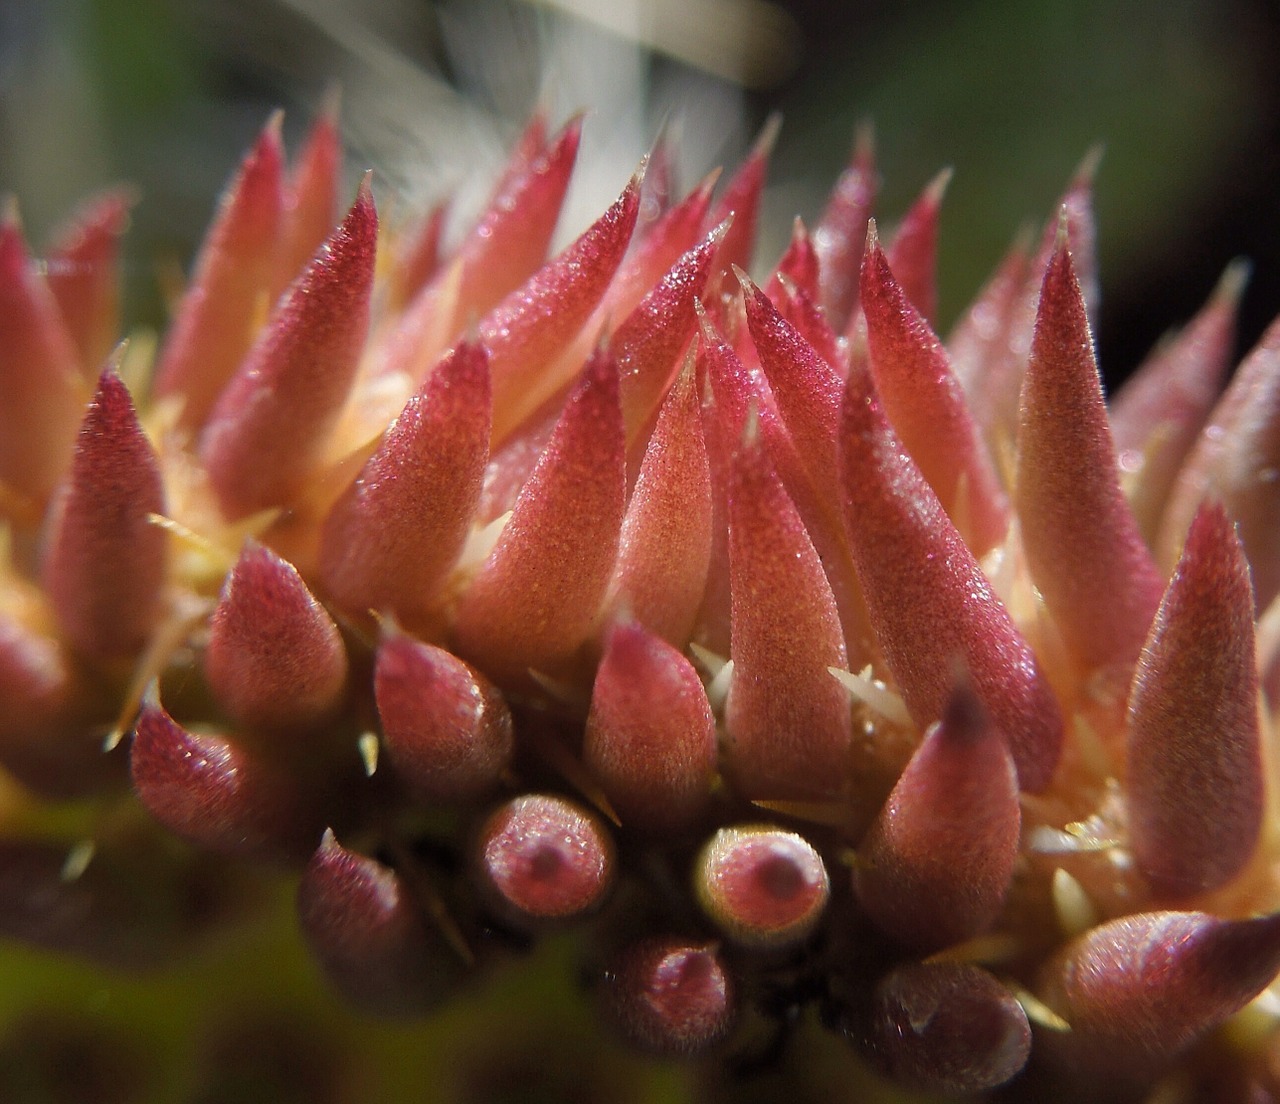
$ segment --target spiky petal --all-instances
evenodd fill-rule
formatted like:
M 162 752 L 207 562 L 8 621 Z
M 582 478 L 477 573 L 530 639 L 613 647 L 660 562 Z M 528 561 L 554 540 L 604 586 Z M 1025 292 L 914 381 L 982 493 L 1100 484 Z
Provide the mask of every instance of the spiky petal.
M 1237 312 L 1249 266 L 1238 260 L 1228 267 L 1207 303 L 1182 331 L 1159 347 L 1136 371 L 1109 403 L 1109 420 L 1123 471 L 1132 472 L 1129 500 L 1149 545 L 1155 545 L 1165 504 L 1181 467 L 1220 394 L 1234 352 Z
M 254 340 L 255 328 L 272 280 L 282 219 L 283 159 L 279 116 L 272 117 L 226 190 L 196 262 L 194 275 L 181 303 L 156 367 L 155 395 L 182 397 L 182 424 L 193 431 L 204 423 L 218 396 L 236 372 Z
M 606 292 L 630 241 L 639 206 L 639 178 L 633 178 L 617 201 L 576 240 L 494 308 L 479 324 L 479 336 L 489 350 L 494 399 L 493 441 L 501 441 L 571 378 L 546 371 L 547 366 L 578 334 Z
M 395 870 L 342 846 L 328 829 L 304 871 L 298 887 L 298 917 L 302 932 L 333 986 L 357 1006 L 376 1015 L 396 1017 L 421 1015 L 439 1003 L 460 965 L 441 937 L 427 925 L 406 881 Z
M 871 132 L 868 127 L 859 132 L 849 164 L 840 177 L 813 232 L 814 247 L 819 259 L 823 296 L 821 304 L 826 310 L 834 326 L 843 328 L 859 296 L 859 274 L 868 218 L 872 215 L 878 185 Z
M 913 305 L 880 246 L 872 223 L 862 267 L 861 295 L 872 374 L 888 418 L 952 520 L 961 528 L 974 555 L 981 557 L 1003 539 L 1008 525 L 1007 503 L 992 464 L 943 348 L 922 312 Z
M 595 679 L 584 738 L 583 759 L 624 824 L 654 831 L 678 831 L 690 826 L 707 806 L 716 762 L 716 726 L 705 690 L 692 665 L 673 647 L 637 623 L 616 624 L 607 634 L 604 654 Z
M 1086 671 L 1135 660 L 1165 588 L 1121 491 L 1115 450 L 1108 425 L 1085 307 L 1066 242 L 1061 235 L 1045 274 L 1031 353 L 1022 390 L 1016 484 L 1016 508 L 1032 577 L 1057 628 L 1078 664 Z
M 669 391 L 652 434 L 623 523 L 618 558 L 607 606 L 625 613 L 673 645 L 682 645 L 689 637 L 707 580 L 712 544 L 712 500 L 709 469 L 693 372 L 688 369 Z
M 336 422 L 354 376 L 367 331 L 374 270 L 378 221 L 367 176 L 348 215 L 287 293 L 259 339 L 215 406 L 200 442 L 200 453 L 225 516 L 234 519 L 261 509 L 292 503 L 324 456 L 327 432 Z
M 330 95 L 324 109 L 316 116 L 283 189 L 281 241 L 273 292 L 274 299 L 296 278 L 330 234 L 338 215 L 338 191 L 342 153 L 338 122 L 338 101 L 336 95 Z
M 1198 512 L 1138 664 L 1129 703 L 1126 793 L 1131 846 L 1140 869 L 1163 898 L 1178 898 L 1216 888 L 1246 865 L 1258 841 L 1264 806 L 1263 766 L 1257 706 L 1258 684 L 1254 645 L 1253 602 L 1247 559 L 1222 506 L 1206 503 Z
M 321 540 L 320 574 L 327 592 L 343 607 L 360 615 L 367 610 L 390 611 L 407 627 L 429 626 L 440 586 L 461 551 L 477 507 L 489 450 L 491 403 L 487 355 L 482 345 L 462 341 L 433 371 L 425 384 L 411 397 L 352 486 L 335 505 L 326 519 Z
M 830 677 L 828 668 L 848 665 L 838 610 L 821 562 L 798 514 L 768 458 L 760 433 L 750 425 L 733 466 L 728 505 L 731 602 L 731 651 L 734 673 L 725 710 L 728 768 L 741 792 L 754 797 L 809 797 L 840 792 L 847 786 L 852 735 L 850 709 L 846 691 Z
M 941 171 L 925 188 L 903 217 L 888 249 L 888 265 L 896 275 L 906 299 L 924 320 L 932 321 L 936 318 L 937 304 L 936 274 L 938 225 L 941 203 L 953 171 L 949 168 Z
M 918 950 L 933 951 L 979 934 L 995 919 L 1003 905 L 1019 853 L 1020 812 L 1016 772 L 1004 737 L 996 731 L 969 687 L 963 684 L 954 694 L 944 716 L 928 733 L 902 774 L 859 849 L 853 878 L 861 905 L 888 936 Z
M 887 422 L 866 373 L 854 371 L 849 378 L 842 420 L 842 480 L 848 527 L 869 614 L 886 661 L 916 723 L 925 727 L 942 716 L 952 691 L 956 659 L 962 660 L 994 726 L 1009 742 L 1022 790 L 1040 791 L 1049 784 L 1064 742 L 1061 712 L 1031 650 L 929 486 Z
M 333 619 L 309 590 L 294 566 L 263 545 L 247 545 L 227 578 L 211 620 L 208 643 L 204 655 L 204 674 L 215 697 L 234 720 L 253 729 L 294 731 L 308 729 L 336 710 L 346 685 L 348 666 L 345 648 Z
M 111 352 L 119 332 L 120 275 L 119 268 L 119 242 L 128 224 L 133 197 L 127 189 L 118 189 L 97 197 L 79 211 L 46 254 L 46 279 L 79 355 L 81 368 L 88 371 L 96 370 Z
M 41 505 L 67 466 L 86 396 L 79 378 L 76 351 L 48 285 L 35 271 L 15 215 L 0 217 L 0 331 L 5 335 L 0 345 L 0 484 Z
M 128 390 L 112 368 L 106 368 L 99 378 L 97 390 L 81 424 L 69 479 L 55 506 L 43 569 L 44 582 L 65 639 L 81 656 L 104 663 L 133 657 L 144 647 L 159 617 L 166 562 L 166 534 L 153 523 L 152 515 L 164 513 L 164 494 L 156 455 L 140 426 Z
M 374 691 L 386 750 L 396 772 L 417 799 L 428 802 L 462 803 L 491 793 L 510 762 L 514 748 L 512 716 L 501 694 L 486 677 L 447 651 L 394 631 L 378 647 L 374 672 Z
M 625 454 L 616 365 L 608 354 L 600 350 L 589 363 L 497 543 L 459 604 L 455 623 L 458 651 L 501 679 L 525 679 L 528 667 L 550 670 L 568 659 L 587 638 L 608 584 L 617 551 L 624 507 Z
M 1197 505 L 1210 494 L 1221 502 L 1237 524 L 1252 571 L 1257 609 L 1265 609 L 1280 590 L 1280 410 L 1280 320 L 1274 321 L 1242 363 L 1224 395 L 1214 409 L 1174 487 L 1165 512 L 1158 547 L 1163 560 L 1173 561 Z

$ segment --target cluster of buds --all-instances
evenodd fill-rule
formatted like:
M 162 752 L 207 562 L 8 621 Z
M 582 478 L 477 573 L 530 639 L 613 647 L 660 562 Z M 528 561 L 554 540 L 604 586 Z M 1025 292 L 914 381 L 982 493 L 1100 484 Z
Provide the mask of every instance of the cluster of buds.
M 530 121 L 478 222 L 446 253 L 443 207 L 393 229 L 380 224 L 368 176 L 340 217 L 338 123 L 326 112 L 290 166 L 273 118 L 228 186 L 165 338 L 118 346 L 117 252 L 130 200 L 116 193 L 87 206 L 36 263 L 12 213 L 0 226 L 0 758 L 10 777 L 0 809 L 0 934 L 120 968 L 169 964 L 249 907 L 265 870 L 295 882 L 299 934 L 331 988 L 368 1015 L 426 1019 L 516 957 L 572 931 L 578 969 L 566 978 L 635 1049 L 691 1063 L 702 1098 L 739 1099 L 751 1077 L 824 1085 L 822 1099 L 906 1090 L 1041 1099 L 1141 1098 L 1150 1090 L 1243 1101 L 1280 1099 L 1280 882 L 1269 754 L 1280 666 L 1280 326 L 1269 331 L 1226 387 L 1242 273 L 1233 265 L 1203 309 L 1105 407 L 1088 324 L 1096 299 L 1088 164 L 1070 182 L 1040 241 L 1017 241 L 944 345 L 934 333 L 936 236 L 945 176 L 931 183 L 883 242 L 873 217 L 877 183 L 870 141 L 863 138 L 812 231 L 801 224 L 762 284 L 748 277 L 770 132 L 716 197 L 713 177 L 680 199 L 664 141 L 599 220 L 548 261 L 581 127 Z

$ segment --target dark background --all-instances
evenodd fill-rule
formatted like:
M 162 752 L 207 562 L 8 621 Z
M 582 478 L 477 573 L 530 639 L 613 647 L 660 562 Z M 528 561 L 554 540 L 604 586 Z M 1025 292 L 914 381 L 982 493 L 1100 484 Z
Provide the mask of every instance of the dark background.
M 715 106 L 689 131 L 688 184 L 713 160 L 735 160 L 770 110 L 785 116 L 768 195 L 771 232 L 756 263 L 766 267 L 788 232 L 792 212 L 812 220 L 846 158 L 857 122 L 873 119 L 884 183 L 881 211 L 891 223 L 939 167 L 955 166 L 943 223 L 941 327 L 944 333 L 1023 223 L 1044 220 L 1075 165 L 1096 142 L 1106 145 L 1097 190 L 1103 301 L 1096 332 L 1104 371 L 1114 380 L 1131 368 L 1162 332 L 1197 309 L 1232 256 L 1248 256 L 1256 267 L 1245 301 L 1242 346 L 1253 342 L 1280 307 L 1280 9 L 1266 0 L 1086 0 L 1066 4 L 1028 0 L 787 0 L 758 6 L 767 23 L 741 73 L 751 87 L 705 75 L 665 55 L 643 54 L 630 70 L 652 78 L 653 93 L 634 90 L 631 140 L 606 111 L 588 120 L 588 133 L 614 159 L 577 215 L 579 225 L 621 185 L 667 110 L 703 97 Z M 286 135 L 295 141 L 332 80 L 342 81 L 352 171 L 371 163 L 403 213 L 425 198 L 484 178 L 546 84 L 549 27 L 570 28 L 575 50 L 612 59 L 623 46 L 619 36 L 517 0 L 429 3 L 410 0 L 5 0 L 0 5 L 0 190 L 17 192 L 29 234 L 37 244 L 83 193 L 121 179 L 135 182 L 142 196 L 129 246 L 130 312 L 134 320 L 157 320 L 156 266 L 188 260 L 220 186 L 272 107 L 286 107 Z M 682 0 L 678 15 L 704 16 L 713 46 L 749 0 Z M 635 6 L 669 31 L 674 8 L 652 0 Z M 679 29 L 680 46 L 697 37 Z

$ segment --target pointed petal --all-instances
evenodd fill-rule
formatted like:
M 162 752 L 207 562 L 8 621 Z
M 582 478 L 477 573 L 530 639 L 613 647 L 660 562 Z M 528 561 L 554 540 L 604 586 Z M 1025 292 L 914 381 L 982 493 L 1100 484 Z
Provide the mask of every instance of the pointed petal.
M 323 824 L 303 796 L 297 775 L 263 758 L 260 753 L 219 733 L 194 733 L 178 725 L 159 704 L 147 704 L 138 719 L 131 748 L 131 770 L 136 793 L 152 816 L 171 831 L 202 849 L 225 855 L 272 859 L 297 859 L 310 854 Z
M 1219 500 L 1236 523 L 1252 570 L 1257 609 L 1265 609 L 1280 590 L 1280 431 L 1280 319 L 1275 320 L 1242 363 L 1205 426 L 1172 491 L 1161 527 L 1159 546 L 1162 562 L 1171 562 L 1200 502 L 1210 495 Z
M 949 168 L 941 171 L 926 187 L 903 218 L 887 251 L 888 265 L 896 275 L 906 299 L 925 320 L 934 321 L 937 310 L 937 240 L 939 213 L 943 196 L 953 171 Z M 862 290 L 865 297 L 865 282 Z
M 297 277 L 330 235 L 338 218 L 338 193 L 342 156 L 338 119 L 338 100 L 333 96 L 314 121 L 283 191 L 281 243 L 272 292 L 273 301 Z
M 810 479 L 817 487 L 825 489 L 836 461 L 836 436 L 844 384 L 837 373 L 780 314 L 768 296 L 744 276 L 743 283 L 746 317 L 753 343 L 789 434 L 802 458 Z
M 794 946 L 806 940 L 823 917 L 829 898 L 830 886 L 826 867 L 816 849 L 801 836 L 765 824 L 721 828 L 706 842 L 694 864 L 694 891 L 703 910 L 729 940 L 747 947 L 776 949 Z
M 122 188 L 96 197 L 78 211 L 70 224 L 63 229 L 46 255 L 46 280 L 78 353 L 81 370 L 94 370 L 105 361 L 118 339 L 120 290 L 119 243 L 129 223 L 129 211 L 135 199 L 130 191 Z
M 625 488 L 625 459 L 616 365 L 603 351 L 589 363 L 493 551 L 459 603 L 455 624 L 458 652 L 500 680 L 523 680 L 529 667 L 547 671 L 568 659 L 589 634 L 613 569 L 623 515 Z
M 816 305 L 816 301 L 799 288 L 788 288 L 784 286 L 775 302 L 779 312 L 813 348 L 825 362 L 843 378 L 847 373 L 848 354 L 823 310 Z
M 623 523 L 618 558 L 607 608 L 624 611 L 655 634 L 680 648 L 687 642 L 705 589 L 712 546 L 712 509 L 710 475 L 693 372 L 686 369 L 669 392 L 650 440 Z
M 853 881 L 862 906 L 884 934 L 919 951 L 935 951 L 980 934 L 995 920 L 1003 906 L 1018 857 L 1021 818 L 1016 771 L 1004 736 L 996 730 L 970 687 L 962 684 L 954 693 L 942 719 L 927 732 L 859 848 Z
M 1088 670 L 1132 662 L 1138 655 L 1163 591 L 1163 581 L 1148 552 L 1120 488 L 1115 450 L 1110 434 L 1084 303 L 1065 242 L 1060 241 L 1046 271 L 1030 360 L 1023 383 L 1016 477 L 1016 507 L 1031 575 L 1059 632 L 1079 665 Z
M 1126 793 L 1131 846 L 1139 868 L 1163 898 L 1179 898 L 1219 887 L 1247 864 L 1258 842 L 1263 817 L 1264 787 L 1253 620 L 1253 600 L 1245 554 L 1222 507 L 1212 503 L 1199 509 L 1135 672 L 1129 706 Z
M 36 273 L 15 217 L 0 218 L 0 331 L 5 335 L 0 345 L 0 483 L 41 503 L 67 467 L 86 395 L 79 377 L 76 351 L 49 287 Z
M 568 381 L 572 374 L 560 377 L 542 371 L 579 332 L 605 293 L 629 243 L 638 211 L 639 181 L 633 178 L 618 200 L 572 244 L 501 302 L 479 325 L 480 336 L 490 352 L 494 402 L 493 441 L 501 441 L 544 401 Z
M 802 220 L 798 216 L 794 221 L 791 241 L 766 285 L 766 294 L 772 299 L 784 288 L 784 281 L 812 298 L 819 294 L 819 261 L 811 239 Z
M 1095 318 L 1097 307 L 1097 286 L 1091 194 L 1096 155 L 1091 153 L 1080 166 L 1047 224 L 1008 319 L 990 347 L 990 357 L 981 376 L 982 397 L 974 404 L 990 440 L 997 443 L 1011 441 L 1017 432 L 1020 392 L 1037 322 L 1040 299 L 1050 261 L 1057 249 L 1059 232 L 1065 226 L 1067 244 L 1074 263 L 1087 315 Z
M 1238 261 L 1229 266 L 1208 302 L 1181 333 L 1157 349 L 1139 368 L 1109 404 L 1109 417 L 1122 470 L 1134 473 L 1129 480 L 1129 498 L 1146 540 L 1153 547 L 1158 537 L 1161 516 L 1180 469 L 1221 392 L 1234 352 L 1238 306 L 1248 266 Z
M 592 812 L 564 798 L 550 795 L 525 795 L 505 803 L 492 813 L 480 830 L 476 847 L 476 872 L 492 905 L 511 921 L 524 925 L 569 919 L 598 908 L 614 883 L 616 859 L 613 841 L 604 823 Z
M 625 825 L 657 832 L 678 832 L 691 826 L 708 804 L 716 762 L 716 729 L 706 692 L 692 665 L 679 652 L 638 623 L 616 624 L 606 636 L 604 655 L 596 675 L 584 739 L 584 761 Z
M 1197 912 L 1152 912 L 1123 917 L 1092 929 L 1065 947 L 1041 972 L 1040 998 L 1071 1025 L 1071 1032 L 1060 1040 L 1064 1056 L 1078 1068 L 1102 1067 L 1109 1072 L 1131 1071 L 1168 1058 L 1231 1016 L 1271 983 L 1280 967 L 1280 915 L 1244 920 L 1221 919 Z
M 488 456 L 491 399 L 487 356 L 482 346 L 463 341 L 444 358 L 385 433 L 382 441 L 356 481 L 329 513 L 322 535 L 320 568 L 323 585 L 340 605 L 358 615 L 369 609 L 393 612 L 402 624 L 412 627 L 428 624 L 443 581 L 460 554 L 476 510 Z
M 329 981 L 347 1000 L 373 1015 L 397 1017 L 419 1016 L 437 1006 L 459 972 L 459 961 L 424 920 L 404 879 L 394 870 L 342 846 L 328 830 L 304 871 L 298 889 L 297 910 L 302 934 Z
M 991 440 L 991 430 L 997 423 L 990 405 L 993 398 L 988 377 L 994 370 L 1009 342 L 1011 331 L 1021 303 L 1030 265 L 1029 242 L 1025 234 L 1018 234 L 997 268 L 951 332 L 946 343 L 952 371 L 961 384 L 975 419 Z
M 874 236 L 874 223 L 863 259 L 861 301 L 865 316 L 872 374 L 887 416 L 952 520 L 957 523 L 975 556 L 981 557 L 1003 540 L 1008 526 L 1007 502 L 994 468 L 943 347 L 924 316 L 910 303 L 905 287 L 897 281 L 891 263 Z
M 838 180 L 826 207 L 814 230 L 813 241 L 819 259 L 822 288 L 821 306 L 827 311 L 833 325 L 842 330 L 857 303 L 859 294 L 859 274 L 868 220 L 873 212 L 878 184 L 872 139 L 868 129 L 859 133 L 850 163 Z
M 974 965 L 945 962 L 909 963 L 894 969 L 879 982 L 874 993 L 867 1043 L 876 1063 L 898 1084 L 915 1091 L 965 1095 L 996 1089 L 1021 1072 L 1030 1056 L 1032 1037 L 1026 1013 L 1008 989 L 990 973 Z
M 203 662 L 206 679 L 217 701 L 237 723 L 258 730 L 296 731 L 311 728 L 339 707 L 346 684 L 348 666 L 345 648 L 333 619 L 309 591 L 294 566 L 264 546 L 249 543 L 228 576 L 212 618 Z
M 336 422 L 353 379 L 367 331 L 374 271 L 378 221 L 367 177 L 350 212 L 283 299 L 249 355 L 219 399 L 201 439 L 200 453 L 225 516 L 233 520 L 258 510 L 292 503 L 324 456 L 327 432 Z
M 154 393 L 159 397 L 182 396 L 182 426 L 195 430 L 204 423 L 218 396 L 236 372 L 252 344 L 263 297 L 269 293 L 282 221 L 283 156 L 277 115 L 272 117 L 224 194 L 196 261 L 194 274 L 175 317 L 157 363 Z
M 603 973 L 601 997 L 605 1014 L 629 1042 L 650 1054 L 683 1059 L 704 1052 L 725 1038 L 733 1027 L 736 1009 L 736 988 L 722 955 L 714 945 L 693 943 L 677 937 L 646 937 L 612 956 Z
M 441 269 L 441 242 L 448 205 L 442 202 L 432 207 L 426 215 L 406 231 L 397 250 L 391 276 L 391 308 L 403 310 L 406 304 L 414 299 L 432 280 Z
M 724 227 L 717 227 L 681 257 L 616 329 L 610 339 L 610 346 L 618 360 L 622 402 L 628 441 L 634 440 L 662 402 L 681 356 L 695 332 L 697 322 L 694 305 L 706 287 L 715 255 L 723 236 Z
M 544 261 L 570 181 L 580 142 L 582 119 L 576 116 L 530 161 L 531 143 L 521 140 L 487 210 L 460 246 L 456 259 L 462 270 L 455 327 L 466 323 L 467 318 L 486 313 L 523 284 Z M 531 123 L 525 138 L 534 137 Z
M 685 255 L 697 245 L 710 205 L 715 178 L 712 176 L 657 220 L 639 242 L 633 242 L 630 253 L 621 265 L 601 308 L 615 318 L 624 318 Z M 646 183 L 652 168 L 651 164 L 646 174 Z
M 496 789 L 502 772 L 508 767 L 514 750 L 512 718 L 500 691 L 479 672 L 444 650 L 397 633 L 384 640 L 378 649 L 374 673 L 374 691 L 386 750 L 395 770 L 418 800 L 435 803 L 458 803 L 484 796 Z
M 781 124 L 780 116 L 774 115 L 766 121 L 750 153 L 727 184 L 709 219 L 710 226 L 719 225 L 731 216 L 733 221 L 722 243 L 715 263 L 720 272 L 728 273 L 733 265 L 749 270 L 756 241 L 757 225 L 769 158 Z
M 850 704 L 845 690 L 829 675 L 828 667 L 847 668 L 848 661 L 836 603 L 816 551 L 792 502 L 764 452 L 761 438 L 750 429 L 734 464 L 729 490 L 728 510 L 732 623 L 730 654 L 735 666 L 725 710 L 728 768 L 738 790 L 748 797 L 814 797 L 842 792 L 848 786 L 852 735 Z
M 851 372 L 842 417 L 842 474 L 848 529 L 869 614 L 886 662 L 916 723 L 923 727 L 942 717 L 951 693 L 955 659 L 961 659 L 996 729 L 1008 739 L 1022 789 L 1037 792 L 1049 785 L 1061 751 L 1064 729 L 1060 710 L 1030 648 L 920 472 L 889 427 L 867 376 Z
M 151 514 L 164 514 L 164 495 L 156 454 L 142 431 L 126 387 L 111 368 L 104 370 L 79 432 L 69 480 L 57 503 L 49 534 L 43 570 L 44 582 L 65 639 L 82 656 L 100 662 L 131 658 L 143 648 L 159 616 L 166 565 L 166 533 L 151 522 Z

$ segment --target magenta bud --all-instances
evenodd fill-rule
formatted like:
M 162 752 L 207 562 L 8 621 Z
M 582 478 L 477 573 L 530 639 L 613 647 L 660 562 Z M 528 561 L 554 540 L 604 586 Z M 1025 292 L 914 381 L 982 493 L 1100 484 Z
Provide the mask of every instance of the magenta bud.
M 993 922 L 1001 910 L 1018 857 L 1021 817 L 1016 773 L 1009 749 L 967 684 L 956 691 L 941 722 L 932 727 L 903 772 L 860 847 L 853 879 L 861 903 L 878 927 L 894 939 L 921 950 L 933 951 L 976 935 Z
M 1122 917 L 1090 930 L 1066 946 L 1041 970 L 1039 997 L 1071 1026 L 1071 1033 L 1055 1038 L 1054 1055 L 1069 1063 L 1103 1071 L 1125 1071 L 1158 1065 L 1233 1015 L 1271 983 L 1280 967 L 1280 914 L 1244 920 L 1222 919 L 1198 912 L 1153 912 Z
M 1014 996 L 989 972 L 973 965 L 940 962 L 913 963 L 898 967 L 883 978 L 875 988 L 866 1043 L 873 1058 L 889 1077 L 904 1087 L 923 1092 L 966 1094 L 991 1090 L 1008 1082 L 1025 1067 L 1031 1048 L 1031 1031 L 1027 1016 Z
M 225 516 L 235 520 L 259 510 L 294 504 L 326 457 L 329 433 L 335 426 L 351 386 L 366 337 L 375 267 L 378 219 L 367 177 L 350 211 L 285 294 L 213 408 L 199 443 L 200 455 Z
M 586 765 L 600 784 L 624 824 L 657 831 L 681 830 L 694 822 L 708 802 L 717 755 L 715 723 L 706 692 L 692 665 L 674 648 L 638 624 L 618 624 L 607 633 L 603 658 L 596 676 L 586 728 L 583 753 Z
M 699 1054 L 723 1040 L 734 1026 L 736 988 L 717 948 L 671 936 L 647 937 L 615 954 L 606 967 L 601 987 L 602 1009 L 628 1041 L 650 1053 L 668 1057 L 687 1057 Z
M 1116 453 L 1106 413 L 1084 300 L 1067 246 L 1064 240 L 1055 247 L 1045 274 L 1030 356 L 1022 388 L 1014 500 L 1030 572 L 1046 608 L 1072 656 L 1083 671 L 1136 660 L 1163 593 L 1163 582 L 1120 487 Z
M 475 516 L 489 451 L 490 393 L 487 354 L 482 346 L 462 341 L 439 363 L 386 431 L 378 447 L 348 491 L 336 502 L 323 527 L 320 555 L 320 574 L 326 591 L 344 608 L 360 616 L 370 609 L 394 613 L 401 623 L 415 629 L 431 623 L 440 591 L 463 546 Z
M 55 505 L 43 569 L 44 582 L 65 639 L 78 654 L 100 663 L 131 659 L 144 647 L 159 617 L 166 566 L 166 535 L 151 516 L 165 512 L 164 494 L 157 457 L 139 424 L 129 392 L 111 367 L 103 371 L 78 433 L 69 479 Z
M 180 726 L 158 704 L 146 704 L 137 720 L 131 751 L 131 771 L 136 792 L 152 816 L 176 834 L 202 848 L 221 854 L 271 859 L 306 857 L 322 830 L 317 812 L 307 806 L 299 778 L 223 734 L 193 733 Z
M 378 648 L 374 676 L 374 689 L 385 747 L 395 770 L 415 796 L 425 801 L 462 802 L 491 793 L 511 759 L 514 746 L 512 717 L 500 692 L 480 673 L 445 650 L 398 633 L 388 636 Z
M 1265 795 L 1262 737 L 1259 724 L 1253 600 L 1248 561 L 1230 520 L 1219 504 L 1204 504 L 1197 513 L 1134 674 L 1128 713 L 1127 768 L 1124 782 L 1131 847 L 1139 868 L 1162 898 L 1180 898 L 1217 888 L 1241 871 L 1256 850 L 1263 822 Z
M 481 828 L 475 850 L 479 878 L 491 903 L 508 919 L 523 924 L 570 919 L 598 907 L 612 886 L 615 872 L 614 844 L 606 826 L 598 816 L 566 798 L 550 795 L 524 795 L 507 802 L 492 813 Z
M 297 907 L 302 933 L 328 979 L 342 995 L 363 1010 L 382 1016 L 414 1016 L 423 1014 L 439 1002 L 449 981 L 459 972 L 460 962 L 436 931 L 427 925 L 404 880 L 392 869 L 343 847 L 327 829 L 320 845 L 305 868 L 298 888 Z
M 803 837 L 765 824 L 719 829 L 703 847 L 694 866 L 694 890 L 705 913 L 729 939 L 740 944 L 761 949 L 787 948 L 805 940 L 821 920 L 829 897 L 829 879 L 821 856 Z
M 220 704 L 237 723 L 257 729 L 297 731 L 311 727 L 339 707 L 346 684 L 348 665 L 343 641 L 331 617 L 309 591 L 295 568 L 267 547 L 252 543 L 245 548 L 226 581 L 212 618 L 204 662 L 205 677 Z

